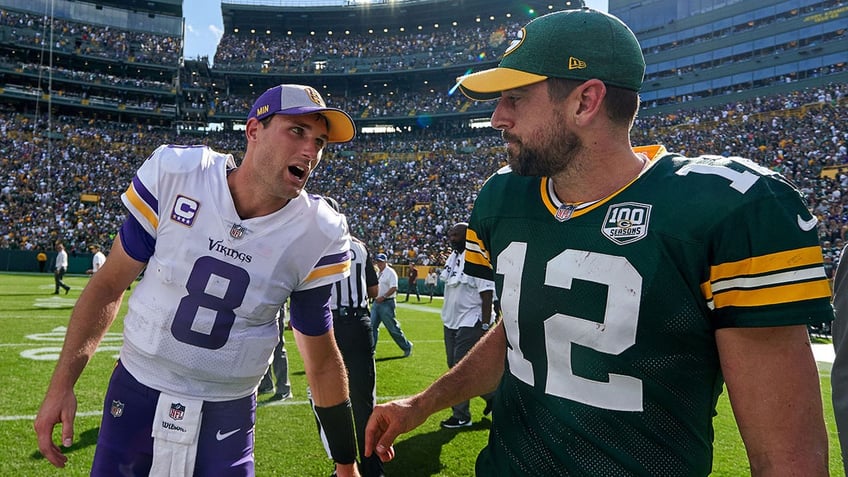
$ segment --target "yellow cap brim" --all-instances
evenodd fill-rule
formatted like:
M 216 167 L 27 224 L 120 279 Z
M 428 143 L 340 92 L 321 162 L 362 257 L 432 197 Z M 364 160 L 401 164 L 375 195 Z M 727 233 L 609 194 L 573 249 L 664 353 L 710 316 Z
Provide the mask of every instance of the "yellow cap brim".
M 473 100 L 484 101 L 498 98 L 502 91 L 526 86 L 546 80 L 549 77 L 508 68 L 498 67 L 457 78 L 459 88 L 464 95 Z
M 329 133 L 328 142 L 333 143 L 342 143 L 350 141 L 355 137 L 356 129 L 352 119 L 347 114 L 342 111 L 333 109 L 329 109 L 318 112 L 326 118 L 329 124 Z

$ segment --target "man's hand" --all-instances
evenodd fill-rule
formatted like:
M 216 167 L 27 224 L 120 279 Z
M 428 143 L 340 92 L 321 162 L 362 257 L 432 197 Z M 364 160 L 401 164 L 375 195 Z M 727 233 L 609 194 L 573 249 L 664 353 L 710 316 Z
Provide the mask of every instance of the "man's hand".
M 54 442 L 52 436 L 55 425 L 61 422 L 61 438 L 63 447 L 70 447 L 73 442 L 75 413 L 77 409 L 77 401 L 73 390 L 67 393 L 56 395 L 48 392 L 35 419 L 33 426 L 37 436 L 39 450 L 48 461 L 55 466 L 60 468 L 64 467 L 68 459 Z
M 416 428 L 425 421 L 428 415 L 420 410 L 414 403 L 414 397 L 395 401 L 376 406 L 373 411 L 366 428 L 365 445 L 365 456 L 371 456 L 375 452 L 384 463 L 394 459 L 395 453 L 392 444 L 397 436 Z

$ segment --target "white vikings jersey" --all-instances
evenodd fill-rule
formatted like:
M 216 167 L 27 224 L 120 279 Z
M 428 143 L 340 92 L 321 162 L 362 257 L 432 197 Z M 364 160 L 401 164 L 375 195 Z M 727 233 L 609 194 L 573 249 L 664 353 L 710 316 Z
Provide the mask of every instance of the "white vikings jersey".
M 347 276 L 349 269 L 349 237 L 346 221 L 320 198 L 302 194 L 271 215 L 243 220 L 238 216 L 227 183 L 227 170 L 236 166 L 231 155 L 221 154 L 202 146 L 161 146 L 145 161 L 122 197 L 125 206 L 156 243 L 142 280 L 128 302 L 121 361 L 134 377 L 147 386 L 185 396 L 214 401 L 235 399 L 251 394 L 265 372 L 279 335 L 276 314 L 291 293 L 331 284 Z

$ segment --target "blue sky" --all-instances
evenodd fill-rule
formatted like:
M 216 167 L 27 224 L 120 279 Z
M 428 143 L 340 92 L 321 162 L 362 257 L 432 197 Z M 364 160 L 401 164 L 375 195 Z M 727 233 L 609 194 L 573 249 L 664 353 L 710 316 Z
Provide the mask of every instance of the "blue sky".
M 195 59 L 200 56 L 207 56 L 212 60 L 219 40 L 223 32 L 223 24 L 221 14 L 220 2 L 211 2 L 207 0 L 183 0 L 183 10 L 186 21 L 185 46 L 185 58 L 190 59 Z M 608 11 L 608 0 L 586 0 L 586 6 L 604 11 Z

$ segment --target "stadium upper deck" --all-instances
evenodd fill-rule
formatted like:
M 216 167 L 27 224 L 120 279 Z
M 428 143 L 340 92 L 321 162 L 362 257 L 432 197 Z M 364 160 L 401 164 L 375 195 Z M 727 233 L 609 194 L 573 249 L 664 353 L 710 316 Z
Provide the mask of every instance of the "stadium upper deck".
M 618 16 L 632 28 L 640 40 L 647 64 L 645 85 L 641 95 L 647 111 L 661 112 L 679 109 L 682 103 L 691 102 L 690 108 L 719 104 L 730 99 L 745 99 L 760 95 L 786 92 L 802 87 L 847 79 L 848 50 L 845 46 L 848 27 L 848 6 L 840 0 L 759 0 L 755 2 L 736 0 L 703 0 L 696 2 L 681 2 L 674 0 L 653 0 L 636 3 L 628 0 L 610 0 L 610 12 Z
M 457 76 L 494 65 L 519 26 L 537 14 L 582 5 L 581 1 L 441 0 L 376 3 L 335 2 L 336 6 L 263 6 L 252 0 L 221 3 L 225 30 L 212 67 L 206 61 L 182 61 L 182 16 L 180 0 L 108 2 L 0 0 L 0 71 L 3 83 L 0 100 L 28 114 L 43 114 L 48 106 L 57 113 L 187 129 L 201 129 L 212 121 L 227 126 L 243 122 L 251 98 L 280 82 L 306 83 L 319 87 L 329 102 L 350 109 L 360 127 L 379 126 L 392 131 L 411 131 L 426 128 L 444 131 L 467 128 L 470 122 L 487 120 L 494 105 L 466 100 L 451 90 Z M 612 0 L 610 10 L 630 23 L 643 43 L 648 65 L 647 80 L 642 92 L 645 115 L 706 106 L 848 80 L 848 50 L 842 47 L 848 22 L 848 8 L 835 0 L 700 1 L 696 12 L 692 3 L 660 0 L 638 3 Z

